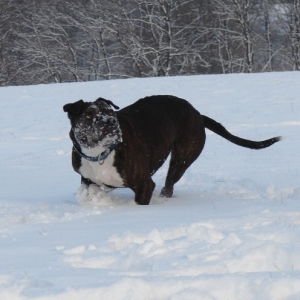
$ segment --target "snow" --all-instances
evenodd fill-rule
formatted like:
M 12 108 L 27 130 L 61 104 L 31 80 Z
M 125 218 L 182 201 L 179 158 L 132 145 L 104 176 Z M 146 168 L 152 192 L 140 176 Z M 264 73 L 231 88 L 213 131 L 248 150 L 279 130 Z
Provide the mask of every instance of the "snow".
M 10 87 L 1 87 L 0 142 L 1 155 L 0 162 L 0 299 L 8 300 L 97 299 L 202 299 L 300 299 L 300 185 L 299 181 L 300 111 L 299 87 L 300 72 L 219 75 L 117 80 L 96 82 Z M 133 192 L 128 189 L 117 189 L 108 194 L 91 186 L 91 202 L 81 201 L 80 178 L 71 168 L 71 142 L 68 136 L 70 126 L 62 105 L 79 100 L 92 101 L 100 97 L 112 100 L 117 105 L 124 107 L 142 97 L 157 94 L 170 94 L 187 99 L 202 113 L 223 124 L 229 131 L 243 138 L 262 140 L 283 134 L 285 139 L 264 150 L 251 150 L 236 146 L 207 130 L 207 141 L 203 152 L 175 187 L 174 198 L 164 200 L 158 196 L 167 172 L 168 161 L 155 175 L 156 188 L 149 206 L 139 206 L 134 203 Z

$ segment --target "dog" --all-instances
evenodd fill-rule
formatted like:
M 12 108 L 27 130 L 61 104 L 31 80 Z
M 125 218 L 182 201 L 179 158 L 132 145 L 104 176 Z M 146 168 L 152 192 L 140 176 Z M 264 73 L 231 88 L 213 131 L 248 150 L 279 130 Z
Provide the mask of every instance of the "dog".
M 188 101 L 174 96 L 160 95 L 144 98 L 120 110 L 112 101 L 100 98 L 93 102 L 86 102 L 82 100 L 64 105 L 63 110 L 68 113 L 71 124 L 70 137 L 73 143 L 72 164 L 75 171 L 81 175 L 81 182 L 86 188 L 91 184 L 110 188 L 129 187 L 135 194 L 135 200 L 137 204 L 148 205 L 150 201 L 155 185 L 151 177 L 163 164 L 171 152 L 170 164 L 164 186 L 161 191 L 161 197 L 172 197 L 174 184 L 180 179 L 188 168 L 198 157 L 202 151 L 206 140 L 205 127 L 236 145 L 252 149 L 260 149 L 268 147 L 281 140 L 281 136 L 262 141 L 251 141 L 232 135 L 219 123 L 212 119 L 199 113 Z

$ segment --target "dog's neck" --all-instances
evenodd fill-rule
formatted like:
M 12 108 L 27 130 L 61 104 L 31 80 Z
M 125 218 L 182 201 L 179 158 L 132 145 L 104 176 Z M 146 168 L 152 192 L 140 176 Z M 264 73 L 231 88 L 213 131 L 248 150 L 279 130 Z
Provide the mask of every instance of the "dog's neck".
M 82 153 L 86 155 L 86 156 L 95 157 L 107 150 L 110 146 L 112 144 L 116 144 L 119 142 L 111 138 L 104 138 L 101 142 L 100 144 L 95 147 L 91 148 L 87 148 L 83 146 L 81 146 L 81 149 Z

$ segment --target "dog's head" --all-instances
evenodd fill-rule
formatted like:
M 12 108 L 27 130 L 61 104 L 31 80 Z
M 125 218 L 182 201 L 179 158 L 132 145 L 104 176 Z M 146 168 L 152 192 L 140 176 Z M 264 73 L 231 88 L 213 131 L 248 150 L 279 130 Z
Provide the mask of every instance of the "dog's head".
M 82 100 L 64 105 L 63 110 L 68 113 L 68 117 L 70 120 L 74 136 L 79 145 L 86 148 L 93 148 L 100 145 L 105 146 L 122 140 L 122 135 L 116 113 L 112 108 L 118 109 L 120 108 L 108 100 L 99 97 L 95 102 L 85 102 Z

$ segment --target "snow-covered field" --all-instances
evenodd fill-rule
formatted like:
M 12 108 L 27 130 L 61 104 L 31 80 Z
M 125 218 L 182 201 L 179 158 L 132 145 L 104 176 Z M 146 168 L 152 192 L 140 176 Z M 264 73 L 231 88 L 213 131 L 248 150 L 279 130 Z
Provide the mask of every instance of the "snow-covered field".
M 300 299 L 300 84 L 300 72 L 177 77 L 169 78 L 135 79 L 0 88 L 0 183 L 0 300 L 51 299 L 77 300 L 122 299 L 173 299 L 244 299 Z M 133 192 L 128 189 L 119 189 L 106 196 L 97 195 L 92 203 L 77 203 L 76 192 L 80 184 L 80 178 L 71 167 L 71 142 L 68 137 L 69 121 L 61 108 L 64 104 L 82 99 L 90 102 L 100 96 L 112 100 L 122 108 L 142 97 L 155 94 L 171 94 L 187 99 L 202 113 L 220 122 L 232 133 L 248 139 L 261 140 L 280 135 L 286 136 L 284 140 L 266 149 L 257 151 L 239 147 L 208 131 L 204 151 L 175 187 L 174 197 L 168 200 L 159 198 L 159 191 L 163 185 L 168 162 L 153 177 L 157 185 L 150 206 L 136 206 L 133 200 Z

